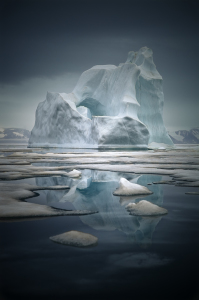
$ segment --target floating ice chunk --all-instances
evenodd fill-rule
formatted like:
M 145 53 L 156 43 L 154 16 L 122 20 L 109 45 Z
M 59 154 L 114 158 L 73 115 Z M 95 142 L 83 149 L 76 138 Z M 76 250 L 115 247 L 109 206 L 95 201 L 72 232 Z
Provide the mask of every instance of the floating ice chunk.
M 75 170 L 76 169 L 72 170 L 72 171 L 67 173 L 67 177 L 68 176 L 72 178 L 76 178 L 81 176 L 81 171 Z
M 70 211 L 59 209 L 53 208 L 46 205 L 40 205 L 32 203 L 24 202 L 20 202 L 10 199 L 6 198 L 2 200 L 0 197 L 0 220 L 4 219 L 19 218 L 43 217 L 60 216 L 84 215 L 88 214 L 93 213 L 95 213 L 87 210 L 81 211 L 78 210 Z M 26 194 L 30 197 L 32 196 L 30 195 Z
M 155 216 L 167 214 L 168 212 L 167 210 L 163 208 L 151 203 L 151 202 L 144 200 L 142 200 L 136 204 L 135 203 L 131 203 L 126 206 L 126 208 L 129 212 L 130 210 L 130 214 L 138 216 Z
M 153 193 L 147 188 L 143 186 L 133 183 L 130 182 L 124 178 L 121 178 L 120 181 L 120 185 L 118 189 L 115 190 L 113 194 L 116 196 L 125 196 L 134 195 L 148 195 Z
M 98 239 L 98 238 L 90 234 L 77 231 L 71 231 L 61 234 L 57 235 L 52 237 L 50 237 L 50 240 L 54 241 L 54 242 L 66 245 L 77 247 L 84 247 L 93 246 L 97 245 Z

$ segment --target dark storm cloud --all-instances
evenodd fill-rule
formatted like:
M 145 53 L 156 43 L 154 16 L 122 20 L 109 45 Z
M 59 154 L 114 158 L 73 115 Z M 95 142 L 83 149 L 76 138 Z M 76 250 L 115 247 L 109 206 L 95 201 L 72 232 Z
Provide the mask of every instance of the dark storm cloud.
M 184 129 L 198 126 L 198 58 L 199 48 L 198 29 L 199 2 L 195 0 L 114 0 L 64 0 L 5 0 L 0 3 L 0 90 L 0 126 L 11 126 L 31 129 L 34 123 L 34 113 L 39 102 L 45 99 L 46 91 L 71 92 L 81 73 L 95 65 L 112 64 L 116 65 L 126 61 L 127 53 L 132 50 L 136 51 L 145 45 L 153 50 L 155 63 L 159 72 L 162 76 L 165 99 L 164 120 L 167 127 L 179 129 Z
M 176 56 L 180 58 L 179 65 L 187 58 L 192 63 L 192 58 L 197 52 L 195 39 L 197 39 L 197 1 L 179 1 L 175 0 L 169 1 L 142 1 L 130 1 L 126 0 L 120 1 L 69 0 L 63 1 L 38 0 L 33 1 L 7 0 L 1 6 L 1 40 L 2 44 L 1 51 L 1 83 L 14 83 L 31 77 L 60 75 L 66 72 L 81 72 L 97 64 L 118 64 L 125 61 L 127 52 L 131 50 L 136 50 L 140 47 L 145 45 L 152 48 L 157 56 L 156 64 L 166 66 L 166 60 L 170 60 L 175 63 L 175 55 L 169 55 L 174 51 L 179 51 L 179 46 L 183 50 Z M 190 43 L 189 51 L 184 51 L 183 47 L 187 48 L 186 42 Z M 165 62 L 158 63 L 163 58 Z M 165 61 L 165 52 L 168 56 Z M 174 45 L 170 45 L 172 40 Z

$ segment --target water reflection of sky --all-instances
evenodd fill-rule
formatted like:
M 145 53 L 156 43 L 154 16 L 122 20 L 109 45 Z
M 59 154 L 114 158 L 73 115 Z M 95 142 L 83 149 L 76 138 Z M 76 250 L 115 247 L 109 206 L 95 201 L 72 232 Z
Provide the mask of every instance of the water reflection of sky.
M 59 217 L 9 223 L 0 223 L 1 241 L 1 290 L 4 295 L 5 299 L 64 299 L 68 298 L 107 299 L 118 297 L 125 299 L 192 299 L 197 290 L 199 264 L 198 257 L 199 241 L 198 196 L 184 195 L 185 191 L 190 191 L 190 188 L 184 188 L 167 185 L 146 185 L 161 180 L 161 176 L 147 175 L 124 174 L 113 172 L 95 171 L 85 170 L 81 179 L 77 180 L 64 177 L 45 177 L 28 180 L 32 183 L 43 186 L 62 185 L 68 185 L 72 188 L 68 191 L 41 191 L 39 197 L 33 198 L 28 201 L 69 209 L 80 209 L 98 210 L 97 214 L 81 216 Z M 76 230 L 92 234 L 98 238 L 98 246 L 86 249 L 65 246 L 51 242 L 50 237 L 70 230 Z M 145 199 L 168 209 L 168 215 L 161 217 L 136 217 L 129 214 L 124 207 L 130 202 L 135 202 Z M 133 197 L 115 197 L 112 193 L 118 186 L 119 177 L 124 177 L 133 182 L 146 186 L 153 191 L 152 195 L 139 198 Z

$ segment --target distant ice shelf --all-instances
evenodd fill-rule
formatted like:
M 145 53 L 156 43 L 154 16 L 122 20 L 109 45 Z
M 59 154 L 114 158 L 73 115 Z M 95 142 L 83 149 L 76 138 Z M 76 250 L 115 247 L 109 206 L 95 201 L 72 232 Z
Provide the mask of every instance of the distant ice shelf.
M 40 103 L 37 108 L 34 129 L 33 127 L 29 141 L 29 147 L 40 147 L 49 146 L 75 148 L 147 148 L 149 144 L 155 143 L 173 146 L 173 143 L 167 133 L 162 118 L 164 98 L 162 86 L 162 77 L 158 72 L 153 61 L 153 53 L 151 49 L 144 47 L 137 52 L 129 51 L 127 61 L 118 66 L 110 65 L 105 65 L 95 66 L 83 73 L 80 77 L 74 90 L 70 94 L 62 93 L 53 93 L 47 92 L 46 100 Z

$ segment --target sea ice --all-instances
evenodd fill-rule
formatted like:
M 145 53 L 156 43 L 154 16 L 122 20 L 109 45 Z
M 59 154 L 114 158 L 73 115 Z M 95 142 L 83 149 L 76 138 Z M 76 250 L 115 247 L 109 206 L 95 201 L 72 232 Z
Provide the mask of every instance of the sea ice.
M 112 193 L 116 196 L 122 196 L 139 195 L 148 195 L 153 193 L 147 188 L 138 184 L 132 183 L 127 180 L 128 179 L 122 178 L 121 177 L 119 184 L 120 182 L 120 184 L 119 188 L 115 191 Z
M 77 231 L 71 231 L 60 234 L 49 238 L 54 242 L 66 245 L 78 247 L 84 247 L 93 246 L 97 245 L 98 239 L 98 238 L 90 234 Z
M 76 169 L 72 170 L 72 171 L 67 173 L 67 176 L 73 178 L 77 178 L 81 176 L 81 171 L 75 170 Z
M 126 206 L 126 209 L 131 212 L 129 213 L 136 216 L 156 216 L 167 214 L 168 212 L 167 210 L 163 208 L 151 203 L 151 202 L 144 200 L 139 201 L 141 202 L 135 203 L 131 203 Z
M 81 171 L 76 170 L 74 169 L 68 173 L 64 171 L 61 171 L 66 169 L 66 167 L 59 166 L 57 167 L 35 166 L 29 165 L 23 165 L 22 161 L 22 166 L 14 164 L 15 165 L 8 164 L 4 165 L 0 165 L 0 180 L 15 180 L 29 178 L 33 177 L 60 176 L 64 176 L 74 178 L 79 178 L 81 175 Z
M 123 196 L 127 202 L 126 205 L 113 195 L 112 193 L 116 188 L 118 184 L 118 180 L 121 176 L 121 174 L 114 172 L 107 172 L 107 176 L 105 176 L 106 172 L 96 171 L 91 171 L 89 172 L 82 172 L 82 176 L 81 179 L 74 179 L 63 177 L 37 178 L 36 182 L 38 186 L 61 185 L 69 185 L 70 189 L 69 192 L 63 190 L 58 192 L 48 191 L 50 192 L 45 191 L 47 200 L 48 203 L 59 202 L 61 203 L 67 201 L 72 202 L 74 209 L 82 211 L 82 210 L 97 211 L 99 212 L 94 215 L 80 216 L 81 221 L 85 224 L 97 230 L 109 231 L 118 230 L 124 233 L 132 242 L 136 240 L 138 244 L 142 244 L 142 246 L 149 244 L 156 225 L 160 218 L 156 217 L 147 217 L 133 216 L 129 214 L 125 207 L 130 202 L 135 201 L 141 197 L 147 197 L 146 196 Z M 162 188 L 160 185 L 154 185 L 151 187 L 153 190 L 153 194 L 147 196 L 148 201 L 161 206 L 163 202 Z M 133 174 L 127 174 L 128 179 L 141 185 L 143 185 L 150 180 L 161 180 L 160 176 L 154 176 L 147 175 L 137 176 Z M 88 177 L 89 181 L 85 185 L 83 184 Z
M 46 205 L 42 205 L 21 201 L 19 200 L 24 200 L 35 196 L 34 190 L 58 190 L 69 189 L 69 186 L 57 186 L 39 187 L 24 183 L 15 184 L 8 182 L 0 183 L 0 219 L 15 218 L 19 218 L 42 217 L 56 216 L 75 215 L 81 215 L 88 214 L 93 212 L 85 210 L 79 211 L 70 211 L 59 209 L 54 208 Z
M 152 174 L 167 175 L 174 179 L 166 183 L 184 186 L 199 186 L 199 165 L 198 146 L 191 147 L 189 146 L 183 145 L 183 147 L 168 150 L 168 151 L 159 150 L 147 151 L 131 151 L 115 152 L 111 151 L 107 152 L 61 153 L 24 153 L 23 149 L 19 152 L 20 149 L 16 152 L 6 157 L 0 158 L 0 180 L 13 180 L 33 177 L 60 176 L 68 177 L 66 170 L 71 171 L 74 169 L 83 170 L 88 169 L 102 171 L 101 175 L 97 172 L 100 181 L 105 179 L 109 173 L 103 171 L 109 171 L 126 173 L 145 174 Z M 121 176 L 117 174 L 114 181 L 118 181 Z M 1 149 L 1 152 L 8 152 L 8 149 Z M 9 149 L 9 152 L 13 152 L 15 149 Z M 34 166 L 30 164 L 34 162 Z M 159 180 L 155 180 L 157 183 Z M 146 182 L 145 185 L 150 182 Z
M 173 146 L 173 143 L 167 133 L 162 118 L 164 97 L 162 87 L 162 77 L 158 72 L 153 61 L 153 53 L 151 49 L 144 47 L 137 52 L 129 52 L 127 61 L 118 66 L 110 65 L 95 66 L 83 73 L 80 77 L 74 90 L 70 94 L 60 93 L 47 93 L 46 100 L 40 103 L 37 108 L 35 124 L 30 136 L 29 143 L 29 147 L 56 146 L 78 148 L 98 148 L 102 147 L 139 148 L 147 148 L 148 143 L 153 143 Z

